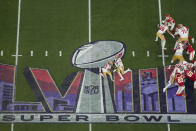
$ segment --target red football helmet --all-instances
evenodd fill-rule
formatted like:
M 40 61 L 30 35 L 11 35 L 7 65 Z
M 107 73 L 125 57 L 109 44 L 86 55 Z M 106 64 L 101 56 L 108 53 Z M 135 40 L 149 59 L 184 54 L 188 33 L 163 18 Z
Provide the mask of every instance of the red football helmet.
M 166 17 L 170 17 L 170 14 L 166 14 Z

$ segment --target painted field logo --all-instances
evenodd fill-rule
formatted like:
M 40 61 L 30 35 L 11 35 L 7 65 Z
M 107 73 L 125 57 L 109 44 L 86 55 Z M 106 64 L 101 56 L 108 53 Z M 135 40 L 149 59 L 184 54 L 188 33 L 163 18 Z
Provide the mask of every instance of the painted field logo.
M 73 66 L 83 69 L 83 72 L 76 72 L 66 77 L 66 78 L 61 87 L 57 87 L 53 78 L 47 69 L 32 68 L 28 67 L 24 69 L 24 74 L 37 99 L 37 102 L 21 102 L 13 101 L 13 97 L 14 91 L 13 87 L 14 83 L 14 74 L 15 66 L 0 64 L 0 122 L 55 122 L 59 123 L 64 122 L 87 122 L 126 123 L 180 123 L 196 123 L 195 117 L 186 114 L 196 114 L 196 109 L 193 92 L 193 85 L 192 81 L 186 80 L 186 91 L 187 97 L 181 96 L 176 96 L 177 87 L 175 83 L 168 89 L 166 93 L 163 93 L 163 89 L 168 81 L 173 68 L 169 70 L 165 67 L 161 68 L 144 69 L 137 71 L 132 71 L 128 69 L 124 71 L 124 67 L 121 60 L 125 52 L 125 47 L 122 42 L 114 41 L 95 41 L 80 47 L 73 53 L 72 62 Z M 190 119 L 186 119 L 182 118 L 185 114 Z M 173 113 L 180 113 L 178 115 Z
M 91 85 L 89 86 L 85 86 L 85 87 L 84 91 L 85 89 L 84 93 L 87 94 L 91 95 L 96 94 L 100 93 L 99 92 L 99 88 L 100 87 Z

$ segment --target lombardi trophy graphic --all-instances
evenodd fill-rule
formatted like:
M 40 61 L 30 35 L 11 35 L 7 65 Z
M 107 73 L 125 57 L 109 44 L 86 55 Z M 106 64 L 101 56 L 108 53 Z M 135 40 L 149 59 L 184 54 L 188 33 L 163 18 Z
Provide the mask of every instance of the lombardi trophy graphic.
M 96 41 L 84 45 L 77 49 L 74 53 L 72 57 L 72 62 L 73 66 L 83 69 L 84 69 L 84 75 L 79 96 L 78 102 L 76 110 L 76 113 L 114 113 L 114 107 L 113 105 L 111 93 L 109 88 L 109 82 L 107 78 L 102 79 L 104 78 L 100 75 L 101 68 L 102 68 L 110 61 L 114 61 L 116 55 L 120 54 L 123 56 L 125 48 L 123 43 L 122 42 L 114 41 Z

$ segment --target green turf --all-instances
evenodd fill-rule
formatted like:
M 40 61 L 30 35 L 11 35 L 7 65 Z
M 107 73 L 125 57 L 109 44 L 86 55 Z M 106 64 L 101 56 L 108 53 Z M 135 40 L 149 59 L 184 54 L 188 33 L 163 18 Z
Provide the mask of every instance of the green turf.
M 19 48 L 19 54 L 24 55 L 19 58 L 16 86 L 16 101 L 36 101 L 36 99 L 23 75 L 23 71 L 25 67 L 40 68 L 49 69 L 49 70 L 58 86 L 60 86 L 67 75 L 80 70 L 71 66 L 71 56 L 75 49 L 81 45 L 88 42 L 88 0 L 60 0 L 56 1 L 52 0 L 43 0 L 39 1 L 31 0 L 22 0 L 21 9 L 21 22 Z M 160 42 L 156 43 L 154 42 L 155 34 L 157 30 L 156 26 L 159 22 L 158 4 L 158 0 L 114 0 L 92 0 L 92 41 L 99 40 L 116 40 L 124 42 L 126 45 L 126 54 L 123 60 L 126 68 L 130 68 L 134 70 L 149 68 L 162 67 L 162 59 L 157 57 L 161 52 Z M 0 63 L 9 64 L 14 64 L 16 59 L 10 55 L 15 54 L 17 22 L 17 10 L 18 6 L 16 0 L 0 0 L 0 50 L 4 50 L 4 57 L 0 57 Z M 187 1 L 181 0 L 169 0 L 171 1 L 162 0 L 162 14 L 170 13 L 175 19 L 177 23 L 182 23 L 190 27 L 190 32 L 194 37 L 194 32 L 196 32 L 196 14 L 195 10 L 196 0 L 191 0 Z M 38 131 L 45 130 L 50 131 L 59 130 L 84 131 L 88 130 L 88 124 L 15 124 L 14 131 Z M 156 125 L 148 124 L 93 124 L 93 131 L 107 130 L 110 131 L 123 131 L 128 130 L 143 131 L 147 129 L 154 131 L 158 130 L 163 131 L 167 130 L 167 124 L 161 124 Z M 171 57 L 166 58 L 166 64 L 168 65 L 173 54 L 170 50 L 174 45 L 175 40 L 170 36 L 166 34 L 167 43 L 166 47 L 169 49 L 165 52 Z M 195 131 L 196 125 L 171 125 L 171 131 L 180 131 L 184 130 Z M 10 131 L 10 124 L 0 124 L 0 131 Z M 63 51 L 63 56 L 59 58 L 58 53 L 59 49 Z M 34 56 L 30 57 L 30 50 L 34 50 Z M 45 49 L 49 52 L 48 57 L 44 56 Z M 150 57 L 145 56 L 148 49 L 150 52 Z M 132 56 L 132 51 L 135 51 L 135 57 Z
M 17 1 L 13 0 L 5 0 L 7 1 L 1 0 L 0 3 L 0 13 L 1 11 L 0 20 L 0 50 L 3 50 L 4 54 L 4 57 L 0 56 L 0 63 L 11 64 L 13 65 L 15 60 L 15 58 L 11 56 L 11 54 L 15 54 L 16 44 L 16 38 L 17 20 Z

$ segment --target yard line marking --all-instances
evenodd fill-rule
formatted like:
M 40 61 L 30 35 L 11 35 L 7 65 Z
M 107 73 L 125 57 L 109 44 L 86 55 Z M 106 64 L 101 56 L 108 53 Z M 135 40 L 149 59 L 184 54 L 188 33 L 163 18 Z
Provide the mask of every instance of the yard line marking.
M 132 51 L 132 56 L 135 57 L 135 53 L 136 52 Z
M 158 0 L 159 10 L 159 14 L 160 26 L 162 22 L 162 18 L 161 7 L 161 0 Z M 162 61 L 164 67 L 165 65 L 165 58 L 164 49 L 162 49 Z M 167 124 L 167 127 L 168 131 L 170 131 L 170 124 Z M 165 83 L 166 83 L 166 82 L 165 81 Z
M 160 26 L 162 22 L 162 18 L 161 5 L 161 0 L 158 0 L 159 8 L 159 14 Z
M 16 57 L 22 56 L 23 55 L 10 55 Z
M 17 28 L 17 35 L 16 44 L 16 48 L 15 63 L 15 69 L 14 67 L 15 71 L 14 69 L 15 74 L 14 72 L 14 77 L 13 92 L 13 97 L 12 101 L 14 102 L 15 101 L 16 93 L 16 81 L 17 73 L 18 59 L 19 45 L 20 30 L 20 21 L 21 7 L 21 0 L 18 0 L 18 13 Z M 11 131 L 14 131 L 14 125 L 12 122 L 11 127 Z M 14 114 L 14 109 L 13 112 Z
M 158 57 L 169 57 L 169 55 L 163 55 L 165 56 L 161 55 L 158 55 Z
M 89 31 L 89 44 L 91 41 L 91 0 L 88 0 L 88 23 L 89 27 L 88 25 Z
M 48 51 L 46 49 L 45 54 L 45 56 L 48 56 Z
M 89 123 L 89 131 L 92 131 L 92 123 Z
M 169 131 L 170 131 L 170 124 L 167 124 L 168 130 Z
M 3 50 L 1 50 L 0 55 L 3 56 L 4 54 Z
M 148 50 L 147 52 L 147 57 L 151 56 L 150 55 L 150 52 Z
M 92 38 L 91 33 L 91 0 L 88 0 L 88 22 L 89 36 L 89 44 L 91 41 L 91 36 Z M 92 123 L 89 123 L 89 131 L 92 131 Z M 101 83 L 101 85 L 102 85 L 102 84 Z
M 62 51 L 59 51 L 59 56 L 62 56 Z
M 30 56 L 33 56 L 34 54 L 33 50 L 30 51 Z

